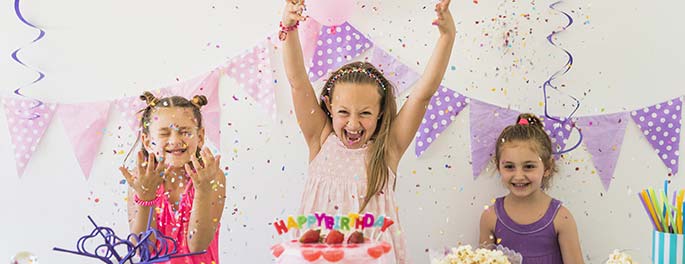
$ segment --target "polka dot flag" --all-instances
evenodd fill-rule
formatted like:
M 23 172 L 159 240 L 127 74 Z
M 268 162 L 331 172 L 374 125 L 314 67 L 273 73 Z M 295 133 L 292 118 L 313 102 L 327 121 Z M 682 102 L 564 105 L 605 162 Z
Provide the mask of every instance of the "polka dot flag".
M 312 66 L 309 71 L 309 77 L 312 82 L 318 80 L 332 70 L 336 69 L 345 64 L 351 61 L 373 46 L 372 42 L 356 29 L 347 22 L 338 26 L 324 26 L 321 28 L 312 59 Z
M 552 143 L 553 152 L 557 153 L 566 150 L 565 148 L 569 137 L 572 131 L 572 123 L 569 119 L 559 118 L 552 119 L 544 116 L 540 116 L 543 122 L 545 132 L 549 135 Z M 554 154 L 555 158 L 557 159 L 561 156 L 558 154 Z M 554 119 L 556 119 L 562 120 L 560 121 Z
M 275 82 L 273 77 L 269 47 L 269 41 L 265 40 L 244 53 L 230 60 L 226 67 L 226 74 L 237 81 L 240 87 L 246 91 L 267 113 L 270 117 L 275 118 L 276 108 L 274 91 L 275 87 Z
M 679 150 L 679 144 L 681 128 L 682 110 L 682 98 L 677 98 L 641 109 L 632 111 L 631 116 L 655 151 L 671 173 L 675 174 L 678 172 Z
M 133 131 L 138 132 L 140 128 L 140 121 L 141 115 L 140 111 L 146 107 L 146 102 L 140 99 L 141 91 L 140 95 L 127 97 L 122 98 L 115 101 L 114 106 L 117 112 L 121 113 L 122 116 L 129 128 Z M 170 95 L 169 91 L 158 89 L 155 91 L 151 91 L 157 98 L 168 96 Z
M 19 176 L 22 176 L 29 160 L 36 149 L 43 135 L 51 121 L 57 105 L 53 103 L 45 103 L 41 104 L 37 107 L 38 102 L 32 99 L 14 98 L 3 98 L 2 101 L 5 111 L 13 148 L 15 155 L 16 168 Z
M 469 100 L 464 96 L 446 87 L 440 86 L 431 99 L 420 125 L 419 129 L 416 133 L 415 146 L 415 155 L 418 157 L 422 155 L 425 150 L 429 147 L 432 142 L 436 140 L 439 135 L 443 131 L 454 121 L 456 117 L 466 106 Z

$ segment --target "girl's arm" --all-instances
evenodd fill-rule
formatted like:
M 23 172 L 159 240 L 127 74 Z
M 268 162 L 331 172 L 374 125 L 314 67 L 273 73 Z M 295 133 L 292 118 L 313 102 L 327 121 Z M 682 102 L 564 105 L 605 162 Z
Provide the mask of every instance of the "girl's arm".
M 420 79 L 399 112 L 391 130 L 391 138 L 394 143 L 392 146 L 400 158 L 414 138 L 431 98 L 438 88 L 446 70 L 449 60 L 454 42 L 456 31 L 453 19 L 449 9 L 450 0 L 443 0 L 436 5 L 436 12 L 438 17 L 432 24 L 437 25 L 440 32 L 440 36 L 429 61 Z
M 495 243 L 494 232 L 493 232 L 496 222 L 497 218 L 494 209 L 491 207 L 481 213 L 480 226 L 480 232 L 479 241 L 480 245 L 487 245 Z
M 584 263 L 583 260 L 576 223 L 572 215 L 569 210 L 562 206 L 561 206 L 555 218 L 554 223 L 558 233 L 558 239 L 561 251 L 563 262 L 570 264 L 580 264 Z
M 157 190 L 162 182 L 162 178 L 158 175 L 169 173 L 171 167 L 164 168 L 163 163 L 157 162 L 154 154 L 150 153 L 146 160 L 142 151 L 138 151 L 137 166 L 133 173 L 123 166 L 119 168 L 122 174 L 126 180 L 129 186 L 127 208 L 129 223 L 130 233 L 139 234 L 147 231 L 147 225 L 151 206 L 143 206 L 135 203 L 134 194 L 144 201 L 151 201 L 157 198 Z M 150 227 L 156 228 L 156 221 L 151 221 Z
M 288 31 L 283 46 L 283 56 L 285 71 L 291 87 L 291 92 L 296 115 L 298 123 L 308 145 L 310 152 L 310 156 L 318 152 L 320 141 L 323 130 L 328 121 L 325 113 L 319 106 L 317 97 L 307 75 L 297 28 L 296 30 Z M 286 0 L 286 5 L 282 21 L 283 26 L 291 26 L 300 21 L 307 19 L 301 15 L 304 6 L 304 2 L 293 4 L 290 0 Z
M 191 155 L 191 161 L 195 170 L 191 169 L 187 163 L 185 169 L 193 181 L 193 185 L 195 192 L 188 227 L 187 241 L 189 250 L 195 252 L 206 250 L 214 238 L 223 213 L 225 197 L 225 176 L 219 167 L 220 165 L 220 156 L 214 157 L 209 149 L 205 147 L 200 153 L 203 161 L 202 166 L 194 155 Z

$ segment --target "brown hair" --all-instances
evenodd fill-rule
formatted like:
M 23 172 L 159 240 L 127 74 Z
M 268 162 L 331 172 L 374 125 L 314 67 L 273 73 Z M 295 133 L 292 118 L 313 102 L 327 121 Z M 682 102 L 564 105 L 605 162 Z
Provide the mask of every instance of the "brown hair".
M 386 159 L 388 148 L 387 144 L 391 125 L 397 114 L 397 106 L 395 101 L 394 88 L 392 84 L 371 64 L 366 62 L 353 62 L 343 66 L 332 73 L 322 89 L 320 98 L 328 97 L 331 101 L 336 83 L 371 84 L 377 87 L 377 92 L 381 95 L 379 119 L 377 121 L 376 130 L 371 138 L 373 141 L 369 147 L 366 162 L 367 188 L 363 203 L 360 207 L 360 212 L 366 207 L 372 198 L 380 192 L 388 185 L 389 177 L 388 165 Z M 320 104 L 321 108 L 326 114 L 329 120 L 332 121 L 331 115 L 323 99 Z M 393 184 L 393 188 L 395 187 L 396 179 Z
M 496 142 L 495 164 L 499 171 L 499 164 L 501 156 L 501 150 L 503 145 L 508 142 L 515 141 L 527 141 L 534 142 L 535 148 L 543 163 L 545 171 L 549 170 L 550 174 L 542 179 L 542 189 L 548 189 L 552 175 L 557 171 L 553 157 L 552 144 L 549 135 L 545 132 L 543 124 L 539 118 L 533 114 L 528 113 L 524 113 L 519 115 L 514 125 L 507 126 L 500 134 Z
M 202 115 L 200 111 L 200 108 L 208 103 L 206 96 L 202 95 L 196 95 L 190 100 L 180 96 L 174 96 L 158 98 L 154 96 L 151 92 L 146 91 L 138 98 L 146 102 L 147 106 L 139 111 L 137 113 L 141 113 L 140 128 L 137 140 L 132 149 L 137 145 L 140 139 L 140 132 L 147 135 L 149 132 L 149 126 L 151 118 L 151 114 L 154 109 L 175 107 L 188 108 L 192 109 L 194 118 L 196 121 L 198 128 L 202 128 Z M 148 154 L 144 146 L 140 146 L 145 158 L 147 158 Z M 125 163 L 131 152 L 130 150 L 124 160 Z M 199 148 L 196 152 L 196 156 L 199 157 Z

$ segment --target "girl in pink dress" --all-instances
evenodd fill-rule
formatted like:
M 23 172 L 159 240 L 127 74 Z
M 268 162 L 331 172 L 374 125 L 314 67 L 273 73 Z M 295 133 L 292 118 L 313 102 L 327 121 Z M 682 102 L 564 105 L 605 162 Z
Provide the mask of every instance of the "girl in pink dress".
M 320 95 L 316 96 L 307 75 L 297 30 L 297 23 L 306 19 L 301 13 L 304 8 L 304 2 L 287 0 L 279 37 L 284 43 L 283 47 L 285 70 L 292 89 L 292 94 L 297 119 L 309 149 L 309 169 L 300 207 L 300 214 L 323 212 L 330 215 L 370 212 L 378 216 L 384 215 L 393 219 L 396 223 L 384 234 L 382 239 L 392 244 L 394 252 L 391 263 L 407 263 L 404 237 L 398 216 L 395 195 L 396 172 L 400 159 L 412 141 L 419 126 L 432 96 L 438 88 L 446 70 L 454 41 L 456 29 L 449 9 L 449 0 L 444 0 L 435 6 L 438 18 L 432 23 L 439 28 L 440 37 L 423 75 L 401 109 L 397 111 L 393 86 L 373 65 L 363 62 L 350 63 L 331 73 Z
M 220 168 L 220 155 L 214 156 L 206 146 L 203 150 L 204 130 L 200 108 L 208 102 L 203 95 L 197 95 L 190 100 L 178 96 L 174 96 L 158 99 L 148 91 L 140 99 L 147 101 L 147 107 L 142 110 L 141 125 L 141 135 L 142 147 L 138 154 L 137 168 L 130 172 L 123 166 L 119 168 L 129 185 L 128 210 L 131 233 L 139 234 L 146 231 L 150 209 L 154 208 L 152 227 L 157 229 L 164 235 L 172 238 L 178 243 L 177 254 L 183 254 L 206 251 L 202 254 L 175 258 L 163 263 L 180 264 L 218 263 L 218 244 L 219 226 L 225 201 L 225 177 Z

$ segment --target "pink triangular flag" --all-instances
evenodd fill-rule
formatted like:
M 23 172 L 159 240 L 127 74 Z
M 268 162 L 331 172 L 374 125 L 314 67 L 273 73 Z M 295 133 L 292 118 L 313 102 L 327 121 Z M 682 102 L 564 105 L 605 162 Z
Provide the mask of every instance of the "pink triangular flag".
M 252 48 L 245 53 L 230 60 L 225 68 L 226 74 L 237 81 L 240 87 L 244 89 L 260 106 L 264 108 L 267 113 L 270 117 L 275 118 L 276 111 L 275 96 L 275 82 L 273 76 L 271 64 L 269 46 L 269 41 L 265 40 Z
M 220 146 L 220 134 L 219 130 L 220 124 L 220 104 L 218 90 L 218 85 L 221 74 L 220 69 L 216 69 L 207 74 L 173 86 L 166 87 L 164 90 L 169 91 L 169 95 L 176 95 L 184 97 L 190 100 L 196 95 L 203 95 L 207 97 L 208 103 L 204 106 L 201 109 L 203 120 L 203 125 L 205 128 L 206 137 L 218 147 Z
M 440 86 L 431 99 L 419 128 L 416 134 L 415 147 L 415 154 L 418 158 L 437 138 L 455 119 L 458 114 L 465 108 L 468 103 L 469 99 L 446 87 Z
M 679 152 L 680 134 L 682 114 L 682 98 L 679 97 L 651 106 L 631 112 L 631 117 L 641 130 L 648 141 L 652 146 L 659 157 L 672 174 L 677 174 L 678 170 Z
M 28 162 L 35 151 L 43 135 L 51 121 L 57 104 L 40 102 L 35 100 L 20 98 L 3 98 L 2 100 L 6 115 L 15 156 L 16 167 L 19 177 L 23 175 Z
M 401 62 L 391 55 L 376 45 L 373 49 L 373 53 L 370 62 L 382 72 L 384 77 L 388 79 L 396 88 L 396 94 L 401 94 L 415 83 L 420 77 L 420 75 L 408 66 Z
M 115 109 L 122 114 L 124 119 L 126 123 L 132 131 L 138 132 L 140 128 L 140 111 L 146 107 L 146 102 L 140 99 L 141 91 L 140 95 L 121 98 L 114 102 Z M 164 97 L 168 96 L 168 91 L 158 89 L 151 92 L 157 97 Z
M 106 125 L 111 102 L 96 102 L 92 103 L 68 104 L 60 104 L 57 114 L 59 115 L 68 137 L 73 148 L 82 171 L 88 180 L 92 168 L 93 162 L 97 154 L 101 140 L 104 135 L 104 129 Z
M 470 106 L 470 121 L 471 147 L 473 178 L 477 178 L 490 161 L 494 159 L 496 141 L 501 132 L 506 126 L 515 124 L 519 112 L 500 107 L 479 101 L 471 98 Z
M 346 21 L 344 24 L 337 26 L 323 26 L 320 31 L 313 57 L 313 64 L 309 71 L 309 75 L 310 81 L 315 81 L 319 79 L 330 71 L 338 68 L 344 64 L 349 62 L 360 55 L 365 51 L 373 46 L 373 43 L 360 32 Z
M 617 160 L 619 156 L 626 128 L 629 118 L 628 113 L 616 113 L 604 115 L 579 117 L 575 123 L 582 131 L 583 139 L 588 151 L 592 156 L 592 160 L 604 187 L 607 191 L 612 180 Z

